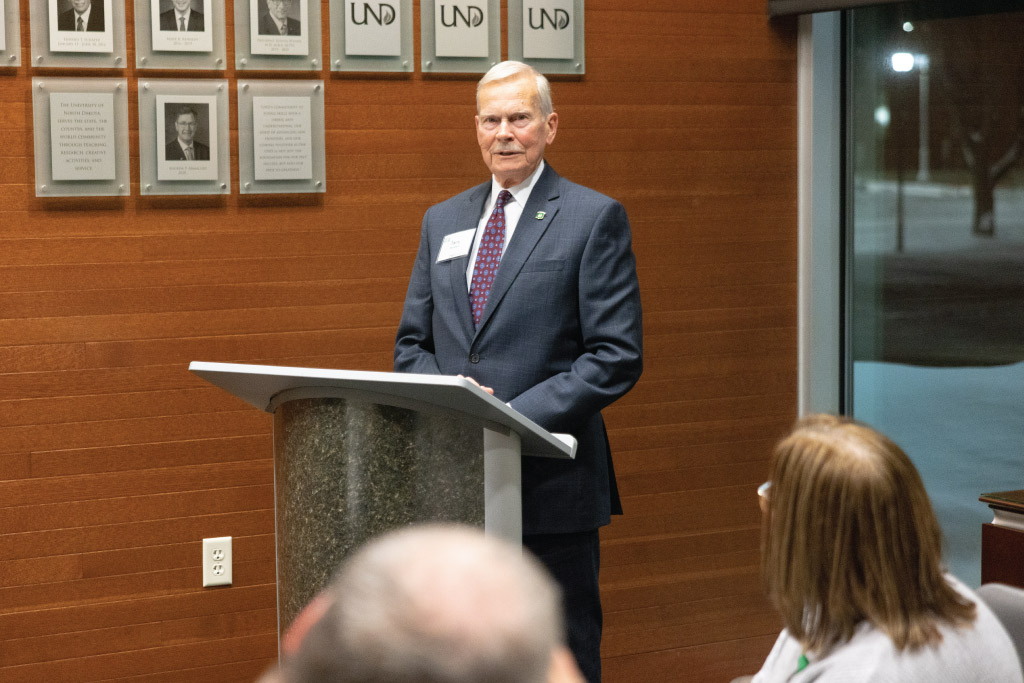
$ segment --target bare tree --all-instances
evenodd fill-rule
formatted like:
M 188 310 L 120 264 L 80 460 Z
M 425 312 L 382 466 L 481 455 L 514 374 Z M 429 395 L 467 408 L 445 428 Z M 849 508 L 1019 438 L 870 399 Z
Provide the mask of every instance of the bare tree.
M 951 133 L 960 148 L 963 160 L 970 173 L 974 198 L 972 233 L 992 237 L 995 233 L 995 188 L 1024 154 L 1024 101 L 1021 96 L 1024 76 L 1024 50 L 1019 42 L 1006 39 L 1020 33 L 1006 30 L 1007 16 L 995 15 L 987 18 L 976 18 L 966 31 L 964 25 L 938 21 L 928 27 L 925 41 L 933 46 L 932 70 L 939 78 L 940 88 L 949 116 Z

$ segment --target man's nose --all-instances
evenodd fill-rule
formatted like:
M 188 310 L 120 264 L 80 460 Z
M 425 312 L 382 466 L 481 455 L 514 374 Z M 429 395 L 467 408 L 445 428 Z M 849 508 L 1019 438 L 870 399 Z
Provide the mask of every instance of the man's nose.
M 497 135 L 504 138 L 511 137 L 511 125 L 508 119 L 502 119 L 498 126 Z

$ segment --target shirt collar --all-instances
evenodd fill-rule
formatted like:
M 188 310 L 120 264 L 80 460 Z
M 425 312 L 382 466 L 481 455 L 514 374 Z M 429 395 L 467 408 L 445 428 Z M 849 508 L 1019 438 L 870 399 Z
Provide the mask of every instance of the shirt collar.
M 542 160 L 534 172 L 521 183 L 509 188 L 503 188 L 499 182 L 492 176 L 492 184 L 490 205 L 493 206 L 497 199 L 498 194 L 503 190 L 507 189 L 512 195 L 514 201 L 521 205 L 525 205 L 525 201 L 530 195 L 545 166 L 545 162 Z

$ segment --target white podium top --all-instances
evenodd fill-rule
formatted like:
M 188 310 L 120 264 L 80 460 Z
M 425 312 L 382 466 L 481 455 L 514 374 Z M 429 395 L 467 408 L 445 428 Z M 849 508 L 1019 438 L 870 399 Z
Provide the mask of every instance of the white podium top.
M 520 436 L 523 455 L 560 458 L 574 458 L 577 446 L 576 438 L 567 434 L 552 434 L 466 379 L 452 376 L 359 371 L 256 365 L 193 361 L 188 368 L 191 372 L 261 410 L 274 413 L 280 394 L 287 391 L 290 397 L 307 397 L 350 396 L 379 403 L 414 409 L 432 408 L 453 411 L 512 430 Z

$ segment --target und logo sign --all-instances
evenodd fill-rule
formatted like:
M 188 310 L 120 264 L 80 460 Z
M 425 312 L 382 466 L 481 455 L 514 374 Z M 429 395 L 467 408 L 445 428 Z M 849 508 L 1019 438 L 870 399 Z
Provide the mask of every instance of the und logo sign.
M 529 27 L 534 30 L 543 30 L 546 28 L 557 30 L 565 30 L 570 25 L 570 13 L 563 9 L 554 9 L 553 11 L 543 8 L 529 7 L 527 17 Z
M 523 59 L 575 59 L 575 35 L 576 31 L 575 0 L 523 0 Z
M 396 9 L 391 5 L 386 3 L 377 3 L 375 7 L 372 3 L 361 2 L 362 7 L 361 18 L 357 18 L 357 6 L 359 3 L 353 2 L 350 6 L 350 21 L 356 25 L 367 25 L 371 20 L 379 26 L 387 26 L 392 24 L 397 17 Z
M 460 24 L 466 27 L 473 28 L 480 26 L 483 22 L 484 16 L 484 12 L 480 7 L 473 5 L 464 6 L 443 4 L 440 6 L 441 14 L 441 20 L 442 26 L 450 28 L 459 26 Z
M 459 57 L 484 58 L 489 57 L 489 44 L 490 24 L 488 14 L 489 2 L 480 0 L 473 1 L 443 0 L 434 0 L 435 56 L 440 57 Z
M 345 54 L 349 56 L 367 56 L 396 57 L 402 55 L 401 14 L 393 0 L 388 2 L 357 0 L 345 0 L 345 23 L 344 37 Z

